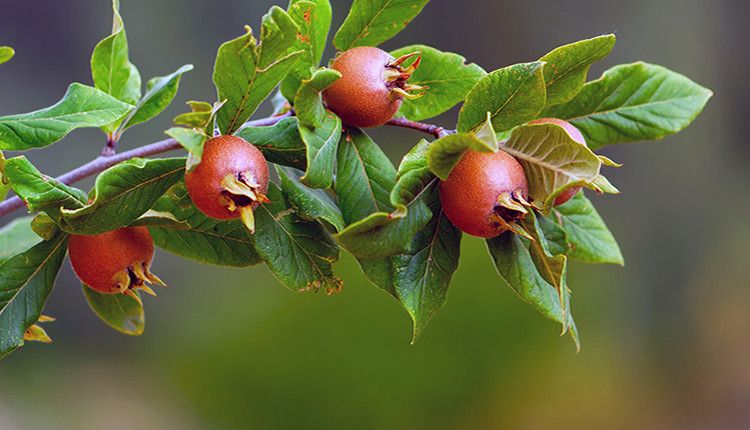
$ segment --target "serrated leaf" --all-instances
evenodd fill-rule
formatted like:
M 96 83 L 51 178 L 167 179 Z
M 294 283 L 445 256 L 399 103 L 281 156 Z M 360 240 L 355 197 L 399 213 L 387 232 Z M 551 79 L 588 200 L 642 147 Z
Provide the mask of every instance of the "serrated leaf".
M 0 65 L 9 61 L 13 58 L 15 54 L 15 50 L 11 47 L 7 46 L 0 46 Z
M 470 133 L 458 133 L 445 136 L 432 142 L 427 153 L 428 164 L 431 171 L 442 180 L 447 179 L 453 169 L 458 163 L 466 150 L 471 150 L 479 152 L 496 152 L 498 148 Z
M 283 10 L 275 6 L 264 16 L 261 28 L 261 40 L 257 41 L 248 26 L 246 34 L 221 45 L 218 51 L 213 76 L 213 80 L 217 89 L 219 100 L 227 100 L 224 106 L 217 114 L 218 127 L 223 134 L 230 134 L 239 129 L 255 111 L 260 104 L 296 64 L 305 51 L 289 51 L 295 42 L 299 28 L 292 18 Z
M 406 27 L 421 11 L 429 0 L 354 0 L 350 10 L 344 22 L 335 35 L 333 41 L 334 46 L 341 52 L 358 46 L 376 46 L 393 37 Z
M 136 103 L 141 95 L 141 77 L 137 69 L 129 60 L 127 39 L 122 19 L 119 12 L 119 1 L 114 0 L 112 4 L 113 10 L 113 27 L 112 34 L 98 43 L 93 51 L 90 63 L 92 75 L 95 87 L 119 100 L 132 105 Z M 108 124 L 105 128 L 105 132 L 112 132 L 119 124 Z
M 332 16 L 332 8 L 329 0 L 290 0 L 288 12 L 300 28 L 297 38 L 295 50 L 305 50 L 306 52 L 302 67 L 310 68 L 319 65 L 322 58 L 331 24 Z
M 81 208 L 69 209 L 63 208 L 60 223 L 62 229 L 71 233 L 92 235 L 111 231 L 129 225 L 149 210 L 164 193 L 184 176 L 185 166 L 185 158 L 167 158 L 165 159 L 132 159 L 105 170 L 97 178 L 90 203 Z
M 551 206 L 556 196 L 566 189 L 591 183 L 598 177 L 601 167 L 601 160 L 587 147 L 578 143 L 569 135 L 565 129 L 555 124 L 536 124 L 520 126 L 514 130 L 511 137 L 501 149 L 514 157 L 523 167 L 528 181 L 529 195 L 535 205 L 546 210 Z
M 561 303 L 559 291 L 540 274 L 532 257 L 532 242 L 527 239 L 513 233 L 507 232 L 495 238 L 487 240 L 488 249 L 500 276 L 519 296 L 523 300 L 531 305 L 544 316 L 552 320 L 568 326 L 568 329 L 577 345 L 579 344 L 577 329 L 570 313 L 565 314 L 564 309 L 569 307 L 569 303 Z M 566 272 L 566 265 L 563 261 L 562 270 Z M 564 260 L 566 256 L 558 256 Z
M 0 264 L 15 255 L 27 250 L 41 241 L 40 237 L 35 234 L 31 227 L 32 217 L 24 217 L 15 219 L 0 229 Z
M 193 70 L 193 66 L 189 64 L 181 67 L 170 75 L 152 78 L 147 84 L 146 91 L 142 98 L 138 101 L 130 115 L 124 121 L 123 130 L 147 121 L 153 118 L 162 112 L 173 100 L 178 90 L 180 80 L 183 74 Z
M 186 191 L 184 182 L 179 182 L 168 191 L 154 206 L 154 211 L 170 213 L 181 223 L 180 228 L 169 228 L 153 226 L 148 227 L 157 246 L 178 255 L 204 263 L 223 266 L 238 267 L 245 267 L 257 264 L 262 261 L 256 252 L 247 230 L 240 220 L 225 221 L 208 218 L 195 207 Z
M 544 62 L 533 62 L 513 65 L 489 73 L 476 83 L 466 97 L 466 101 L 460 110 L 458 122 L 458 132 L 469 132 L 481 126 L 485 121 L 489 111 L 492 125 L 497 132 L 502 132 L 534 119 L 544 107 L 546 100 L 546 94 L 544 78 Z
M 338 231 L 344 230 L 344 222 L 340 210 L 331 197 L 323 190 L 310 188 L 301 183 L 301 178 L 304 172 L 298 170 L 290 167 L 284 167 L 276 165 L 275 167 L 280 179 L 280 184 L 282 191 L 287 198 L 290 204 L 301 218 L 308 220 L 321 220 L 331 225 Z
M 411 120 L 419 121 L 434 117 L 445 112 L 465 99 L 468 93 L 472 88 L 486 73 L 480 66 L 474 63 L 467 64 L 466 59 L 458 54 L 440 51 L 434 48 L 424 45 L 410 45 L 391 52 L 392 57 L 398 58 L 409 53 L 420 52 L 422 57 L 420 65 L 407 81 L 411 84 L 427 87 L 425 94 L 420 98 L 412 100 L 404 99 L 399 114 Z
M 123 294 L 103 294 L 95 291 L 83 284 L 82 288 L 86 299 L 93 312 L 106 324 L 112 328 L 122 333 L 129 335 L 137 336 L 143 333 L 145 326 L 145 317 L 142 303 L 127 295 Z M 139 294 L 136 290 L 135 294 Z
M 615 46 L 616 38 L 614 34 L 607 34 L 558 47 L 538 60 L 545 62 L 544 74 L 547 96 L 546 107 L 552 106 L 569 101 L 583 88 L 591 65 L 607 57 Z
M 62 217 L 61 208 L 75 209 L 84 207 L 88 199 L 85 193 L 73 187 L 66 186 L 60 182 L 41 173 L 24 157 L 17 157 L 7 160 L 5 168 L 6 175 L 9 180 L 14 191 L 25 203 L 30 212 L 45 212 L 58 223 Z
M 296 291 L 315 291 L 324 287 L 329 293 L 341 290 L 342 281 L 333 275 L 332 264 L 339 258 L 339 249 L 320 223 L 302 220 L 287 203 L 278 188 L 271 182 L 267 196 L 271 202 L 260 206 L 255 210 L 256 231 L 251 237 L 258 253 L 267 264 L 270 270 L 284 286 Z
M 284 119 L 273 126 L 255 127 L 245 127 L 238 131 L 235 135 L 244 139 L 259 148 L 263 153 L 266 159 L 270 162 L 286 166 L 294 167 L 300 169 L 305 169 L 306 165 L 306 147 L 299 133 L 297 118 L 292 117 Z
M 591 263 L 608 263 L 624 265 L 624 260 L 620 249 L 614 237 L 590 201 L 585 197 L 584 192 L 580 192 L 565 204 L 554 208 L 554 214 L 559 225 L 565 230 L 567 238 L 572 245 L 568 255 L 572 258 Z
M 59 102 L 48 108 L 29 113 L 0 117 L 0 149 L 7 150 L 25 150 L 47 146 L 60 140 L 75 129 L 86 127 L 100 127 L 117 120 L 124 116 L 132 107 L 95 88 L 77 83 L 69 85 L 67 92 Z
M 654 139 L 659 139 L 678 132 L 687 127 L 701 112 L 713 93 L 684 76 L 657 65 L 639 62 L 631 64 L 617 66 L 605 72 L 600 79 L 587 83 L 575 98 L 564 104 L 558 105 L 545 110 L 544 115 L 569 120 L 583 133 L 590 148 L 595 149 L 611 144 Z
M 38 321 L 65 256 L 66 252 L 67 235 L 61 233 L 51 241 L 38 243 L 28 250 L 12 257 L 0 264 L 0 334 L 0 358 L 7 355 L 22 345 L 24 332 Z

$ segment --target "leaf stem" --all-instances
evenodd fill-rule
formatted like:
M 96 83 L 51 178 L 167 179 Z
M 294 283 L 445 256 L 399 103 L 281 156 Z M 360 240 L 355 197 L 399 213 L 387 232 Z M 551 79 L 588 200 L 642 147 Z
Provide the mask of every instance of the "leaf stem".
M 170 138 L 136 148 L 132 150 L 115 154 L 116 144 L 112 139 L 108 139 L 107 145 L 101 155 L 93 160 L 56 178 L 60 182 L 69 185 L 99 173 L 121 162 L 134 158 L 141 158 L 181 149 L 181 144 Z M 440 126 L 398 118 L 390 120 L 387 125 L 413 129 L 439 138 L 456 132 L 452 130 L 447 130 Z M 293 116 L 293 110 L 285 113 L 247 122 L 243 127 L 250 126 L 271 126 L 286 118 Z M 17 196 L 13 196 L 0 203 L 0 218 L 24 206 L 24 202 Z

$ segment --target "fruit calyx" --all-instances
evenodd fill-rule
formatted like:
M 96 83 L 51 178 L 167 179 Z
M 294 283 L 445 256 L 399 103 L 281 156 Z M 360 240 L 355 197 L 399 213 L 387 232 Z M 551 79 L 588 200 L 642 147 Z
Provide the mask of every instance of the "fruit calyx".
M 498 197 L 492 213 L 489 217 L 489 221 L 492 225 L 505 230 L 509 230 L 531 239 L 531 237 L 519 223 L 528 214 L 531 204 L 526 199 L 523 194 L 523 190 L 518 189 L 511 192 L 507 192 L 501 193 Z
M 402 56 L 389 62 L 385 66 L 384 79 L 385 77 L 386 85 L 390 90 L 392 95 L 398 98 L 405 98 L 411 100 L 417 99 L 421 97 L 425 94 L 428 87 L 409 83 L 407 81 L 420 65 L 422 59 L 421 52 L 417 51 Z M 408 67 L 403 66 L 406 61 L 415 56 L 417 57 Z
M 221 201 L 228 211 L 234 213 L 239 212 L 241 220 L 251 234 L 255 232 L 255 225 L 253 208 L 259 203 L 267 203 L 270 201 L 265 195 L 260 192 L 261 186 L 260 182 L 256 180 L 251 172 L 241 172 L 239 173 L 226 175 L 222 180 Z
M 164 282 L 150 271 L 149 265 L 145 262 L 138 262 L 117 273 L 114 275 L 115 293 L 121 293 L 129 296 L 142 304 L 140 297 L 136 293 L 137 290 L 141 290 L 155 297 L 156 295 L 150 284 L 166 287 Z

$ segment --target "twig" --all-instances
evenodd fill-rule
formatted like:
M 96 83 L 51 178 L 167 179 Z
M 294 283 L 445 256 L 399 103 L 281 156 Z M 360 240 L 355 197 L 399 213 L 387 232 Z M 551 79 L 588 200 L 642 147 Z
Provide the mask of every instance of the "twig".
M 134 158 L 147 157 L 179 149 L 182 145 L 170 138 L 118 154 L 113 152 L 109 156 L 106 148 L 104 153 L 95 159 L 75 169 L 56 178 L 60 182 L 69 185 L 99 173 L 121 162 Z M 403 119 L 393 119 L 387 125 L 409 128 L 429 134 L 439 138 L 454 132 L 435 125 L 411 121 Z M 294 112 L 290 111 L 282 114 L 247 122 L 243 127 L 252 126 L 271 126 L 288 117 L 292 116 Z M 17 196 L 13 196 L 0 203 L 0 218 L 24 206 L 24 202 Z

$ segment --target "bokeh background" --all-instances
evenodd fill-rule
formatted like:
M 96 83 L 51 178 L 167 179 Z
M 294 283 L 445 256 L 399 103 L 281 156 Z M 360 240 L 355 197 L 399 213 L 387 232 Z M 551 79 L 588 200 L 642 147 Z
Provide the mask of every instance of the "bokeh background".
M 626 166 L 607 175 L 624 193 L 595 199 L 595 203 L 620 241 L 627 267 L 572 265 L 570 283 L 574 291 L 573 310 L 582 333 L 583 349 L 578 355 L 570 339 L 558 337 L 559 327 L 525 305 L 496 276 L 480 239 L 464 238 L 462 261 L 445 306 L 415 346 L 409 346 L 410 324 L 407 315 L 391 297 L 366 282 L 352 258 L 344 256 L 336 269 L 347 282 L 342 295 L 293 294 L 279 285 L 264 267 L 238 270 L 201 266 L 161 252 L 154 268 L 172 287 L 146 299 L 147 329 L 141 338 L 130 338 L 109 330 L 90 312 L 69 267 L 64 269 L 45 312 L 59 319 L 47 327 L 54 345 L 29 344 L 0 363 L 0 429 L 301 429 L 546 429 L 750 429 L 750 228 L 747 221 L 750 150 L 747 142 L 748 92 L 746 42 L 750 33 L 742 12 L 745 0 L 589 0 L 567 1 L 540 0 L 462 1 L 434 0 L 406 30 L 384 45 L 388 49 L 419 42 L 462 54 L 490 70 L 535 59 L 559 45 L 606 32 L 616 32 L 620 41 L 611 57 L 591 70 L 593 78 L 612 65 L 641 59 L 665 65 L 713 89 L 717 93 L 697 122 L 679 135 L 662 141 L 609 147 L 603 152 Z M 53 104 L 72 80 L 90 84 L 88 64 L 91 49 L 111 29 L 109 0 L 34 1 L 0 0 L 0 43 L 15 46 L 18 56 L 0 69 L 0 114 L 18 113 Z M 245 23 L 257 26 L 272 0 L 155 1 L 122 0 L 131 47 L 131 57 L 146 78 L 167 73 L 184 63 L 194 63 L 197 69 L 184 78 L 176 103 L 153 123 L 130 130 L 120 145 L 127 148 L 158 140 L 188 99 L 214 100 L 210 75 L 217 45 L 241 33 Z M 60 174 L 98 154 L 104 141 L 97 130 L 83 130 L 51 148 L 30 154 L 48 175 Z M 395 160 L 422 136 L 407 130 L 383 129 L 372 134 Z M 350 2 L 334 1 L 334 26 L 342 22 Z M 455 111 L 435 121 L 452 126 Z

